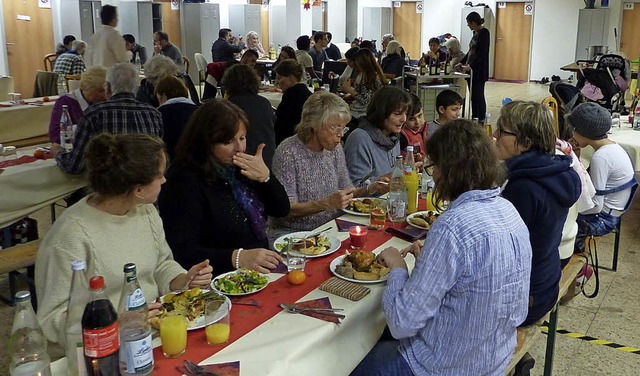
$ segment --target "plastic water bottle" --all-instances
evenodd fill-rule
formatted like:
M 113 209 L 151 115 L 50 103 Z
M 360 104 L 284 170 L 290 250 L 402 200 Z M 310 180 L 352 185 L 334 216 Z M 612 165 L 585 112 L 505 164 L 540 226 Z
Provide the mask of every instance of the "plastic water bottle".
M 73 273 L 65 326 L 66 336 L 66 342 L 67 372 L 68 376 L 87 376 L 86 366 L 84 360 L 84 350 L 82 334 L 82 316 L 89 296 L 88 291 L 88 285 L 85 273 L 86 265 L 84 261 L 78 260 L 70 262 Z
M 69 112 L 67 105 L 63 105 L 61 118 L 60 123 L 60 144 L 66 151 L 70 151 L 72 148 L 74 132 L 72 121 Z
M 51 376 L 50 363 L 50 358 L 47 352 L 47 341 L 38 323 L 35 313 L 31 304 L 31 294 L 27 291 L 19 291 L 16 295 L 16 306 L 13 325 L 8 345 L 10 358 L 9 371 L 12 376 Z
M 405 183 L 402 159 L 402 155 L 398 155 L 395 160 L 394 168 L 390 182 L 389 202 L 390 206 L 390 214 L 392 222 L 402 222 L 405 220 L 406 216 L 407 192 Z
M 120 350 L 120 375 L 148 375 L 152 373 L 154 364 L 151 329 L 147 320 L 148 312 L 148 307 L 143 293 L 137 278 L 136 264 L 130 263 L 124 264 L 125 281 L 120 298 L 118 311 L 119 315 Z

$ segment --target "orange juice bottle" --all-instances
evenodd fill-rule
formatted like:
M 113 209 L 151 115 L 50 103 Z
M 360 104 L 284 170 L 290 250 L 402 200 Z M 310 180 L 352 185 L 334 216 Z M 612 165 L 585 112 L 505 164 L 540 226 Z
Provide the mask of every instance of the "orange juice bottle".
M 405 184 L 407 191 L 408 196 L 407 205 L 407 213 L 409 214 L 413 213 L 417 211 L 417 201 L 419 181 L 414 159 L 413 150 L 413 146 L 407 146 L 406 152 L 407 151 L 405 160 L 404 169 L 404 178 Z

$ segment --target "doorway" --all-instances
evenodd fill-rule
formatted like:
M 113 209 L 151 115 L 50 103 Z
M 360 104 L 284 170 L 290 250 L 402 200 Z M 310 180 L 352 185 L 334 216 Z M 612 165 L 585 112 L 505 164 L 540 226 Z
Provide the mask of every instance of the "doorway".
M 15 91 L 21 93 L 23 98 L 32 98 L 36 70 L 44 70 L 44 55 L 55 52 L 55 42 L 53 33 L 52 10 L 45 8 L 38 8 L 38 1 L 3 1 L 3 9 L 9 73 L 14 79 L 14 85 Z
M 633 9 L 623 9 L 622 14 L 621 39 L 620 49 L 628 59 L 635 59 L 640 57 L 640 30 L 637 28 L 640 23 L 640 3 L 635 3 Z
M 412 59 L 416 60 L 420 58 L 421 54 L 422 14 L 417 12 L 417 2 L 400 2 L 400 7 L 393 7 L 393 34 L 396 40 L 400 42 L 406 53 L 409 53 Z
M 498 7 L 496 17 L 496 28 L 494 70 L 494 78 L 498 80 L 519 81 L 523 82 L 528 81 L 529 73 L 530 49 L 532 19 L 532 15 L 525 15 L 525 2 L 504 2 L 505 7 Z

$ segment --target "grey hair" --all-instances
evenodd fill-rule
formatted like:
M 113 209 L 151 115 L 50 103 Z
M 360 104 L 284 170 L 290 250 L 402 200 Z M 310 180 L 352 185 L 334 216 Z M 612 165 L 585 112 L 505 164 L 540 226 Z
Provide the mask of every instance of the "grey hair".
M 162 78 L 176 75 L 178 68 L 173 60 L 163 55 L 155 55 L 145 64 L 144 69 L 144 73 L 147 80 L 149 82 L 153 85 Z
M 338 116 L 343 121 L 349 121 L 351 117 L 349 106 L 346 102 L 336 95 L 328 92 L 321 91 L 315 93 L 308 98 L 303 107 L 300 123 L 296 127 L 296 133 L 303 143 L 308 142 L 317 131 L 328 123 L 330 118 Z
M 81 54 L 84 53 L 87 46 L 87 43 L 81 40 L 77 40 L 79 39 L 72 41 L 72 50 L 77 52 Z
M 401 45 L 398 41 L 394 40 L 391 40 L 387 46 L 386 50 L 387 54 L 387 55 L 396 54 L 400 54 L 401 52 Z
M 110 86 L 112 95 L 115 95 L 121 93 L 128 93 L 135 94 L 138 87 L 137 77 L 138 73 L 137 69 L 131 63 L 125 62 L 127 63 L 119 63 L 112 66 L 107 72 L 106 81 Z
M 384 36 L 383 34 L 382 40 L 395 40 L 395 38 L 393 34 L 385 34 Z

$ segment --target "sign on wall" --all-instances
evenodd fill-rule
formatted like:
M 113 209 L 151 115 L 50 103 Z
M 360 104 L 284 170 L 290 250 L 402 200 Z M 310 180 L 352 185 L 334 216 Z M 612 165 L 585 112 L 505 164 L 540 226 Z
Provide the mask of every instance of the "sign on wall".
M 416 1 L 416 13 L 421 14 L 423 13 L 423 3 L 422 1 L 418 1 L 417 3 Z
M 400 8 L 401 6 L 401 2 L 399 1 L 394 1 L 393 3 L 393 7 L 396 8 Z
M 39 8 L 51 8 L 51 0 L 38 0 L 38 4 Z
M 498 2 L 497 5 L 498 8 L 506 8 L 506 2 Z
M 526 2 L 524 5 L 524 15 L 533 15 L 533 12 L 534 6 L 533 2 Z
M 179 0 L 171 0 L 171 10 L 179 10 Z
M 634 8 L 634 3 L 624 3 L 623 8 L 625 10 L 633 10 Z

